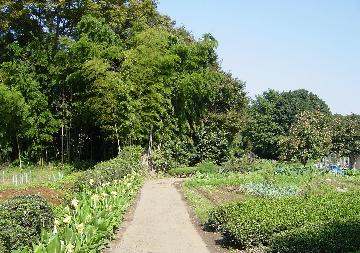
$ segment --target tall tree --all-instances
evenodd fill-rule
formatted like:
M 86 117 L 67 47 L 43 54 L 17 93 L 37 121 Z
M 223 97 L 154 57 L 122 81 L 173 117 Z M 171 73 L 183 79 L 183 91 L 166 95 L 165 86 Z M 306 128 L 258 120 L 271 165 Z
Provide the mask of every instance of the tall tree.
M 296 160 L 301 162 L 305 166 L 309 160 L 315 160 L 326 156 L 330 152 L 331 144 L 331 132 L 329 126 L 329 117 L 318 111 L 304 111 L 297 116 L 296 119 L 290 128 L 289 134 L 281 138 L 280 142 L 281 154 L 281 158 L 285 160 Z
M 331 123 L 332 133 L 332 147 L 331 151 L 341 156 L 348 157 L 350 158 L 350 168 L 353 168 L 355 161 L 360 155 L 360 115 L 351 114 L 346 116 L 339 115 L 335 115 Z
M 279 149 L 278 142 L 281 137 L 288 134 L 291 125 L 295 122 L 296 116 L 304 111 L 319 111 L 327 115 L 331 114 L 329 108 L 324 101 L 320 99 L 317 95 L 303 89 L 293 91 L 281 92 L 270 90 L 257 97 L 253 102 L 250 110 L 252 121 L 247 130 L 248 136 L 253 146 L 253 151 L 262 158 L 274 159 L 278 159 L 280 154 Z

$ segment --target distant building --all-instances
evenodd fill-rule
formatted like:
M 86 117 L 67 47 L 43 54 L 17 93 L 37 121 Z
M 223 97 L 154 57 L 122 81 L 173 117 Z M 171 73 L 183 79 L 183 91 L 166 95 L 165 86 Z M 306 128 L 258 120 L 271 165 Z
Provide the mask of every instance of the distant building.
M 350 162 L 350 158 L 348 157 L 339 157 L 339 156 L 335 154 L 331 154 L 326 157 L 324 157 L 318 165 L 322 168 L 327 167 L 331 164 L 335 164 L 340 166 L 344 168 L 349 168 Z M 360 157 L 355 160 L 354 167 L 355 169 L 360 170 Z

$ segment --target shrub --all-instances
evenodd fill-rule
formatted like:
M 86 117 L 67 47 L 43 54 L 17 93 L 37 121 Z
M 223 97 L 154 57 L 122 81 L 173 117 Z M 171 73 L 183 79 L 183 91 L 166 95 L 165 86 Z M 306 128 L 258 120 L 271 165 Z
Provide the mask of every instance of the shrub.
M 196 166 L 197 170 L 201 173 L 214 173 L 219 171 L 220 167 L 217 165 L 211 162 L 208 162 L 206 161 L 201 163 Z
M 312 241 L 318 241 L 313 252 L 344 252 L 335 250 L 334 241 L 333 237 L 345 238 L 348 233 L 343 227 L 351 227 L 351 231 L 359 230 L 355 225 L 360 223 L 360 196 L 355 193 L 333 193 L 322 196 L 298 197 L 289 197 L 277 199 L 261 198 L 252 198 L 239 203 L 222 206 L 212 211 L 209 217 L 209 225 L 221 231 L 226 239 L 243 248 L 260 245 L 268 245 L 271 251 L 276 252 L 309 252 L 307 247 L 311 247 L 311 238 L 316 238 Z M 337 249 L 342 247 L 351 249 L 355 248 L 360 249 L 358 240 L 354 241 L 336 239 Z M 308 244 L 304 244 L 307 239 Z
M 193 175 L 196 174 L 197 170 L 197 168 L 195 167 L 181 167 L 177 168 L 169 169 L 168 174 L 172 176 L 184 177 L 188 177 Z
M 82 173 L 77 180 L 74 185 L 74 190 L 77 192 L 83 191 L 86 188 L 92 187 L 91 188 L 100 186 L 106 182 L 110 182 L 114 180 L 120 180 L 128 174 L 134 171 L 139 171 L 141 167 L 140 160 L 142 149 L 137 147 L 124 148 L 118 157 L 108 161 L 97 164 L 93 170 L 86 171 L 86 173 Z
M 188 177 L 194 175 L 198 173 L 204 174 L 215 173 L 219 171 L 220 167 L 211 162 L 203 162 L 194 167 L 182 167 L 170 169 L 168 172 L 171 176 Z
M 345 171 L 345 175 L 350 176 L 351 176 L 355 177 L 360 176 L 360 170 L 353 169 L 349 169 Z
M 296 176 L 301 176 L 309 174 L 320 174 L 324 172 L 312 166 L 302 166 L 304 165 L 293 163 L 295 164 L 280 164 L 275 168 L 274 173 L 277 175 Z
M 360 248 L 360 224 L 359 220 L 352 221 L 344 220 L 346 221 L 339 220 L 339 221 L 308 224 L 303 227 L 282 232 L 274 235 L 270 240 L 269 247 L 272 252 L 304 253 L 319 252 L 331 252 L 335 253 L 342 252 L 357 252 Z
M 168 169 L 171 167 L 171 163 L 169 163 L 169 159 L 168 156 L 165 151 L 160 149 L 157 149 L 153 151 L 151 155 L 151 169 L 155 170 L 157 172 L 170 170 Z
M 96 164 L 96 162 L 92 160 L 76 160 L 72 162 L 72 167 L 73 165 L 74 170 L 81 171 L 91 169 L 93 169 Z
M 54 217 L 51 209 L 46 200 L 38 196 L 20 196 L 9 200 L 0 205 L 0 243 L 5 250 L 3 251 L 10 251 L 26 245 L 31 245 L 32 241 L 40 235 L 42 229 L 49 229 L 53 227 Z

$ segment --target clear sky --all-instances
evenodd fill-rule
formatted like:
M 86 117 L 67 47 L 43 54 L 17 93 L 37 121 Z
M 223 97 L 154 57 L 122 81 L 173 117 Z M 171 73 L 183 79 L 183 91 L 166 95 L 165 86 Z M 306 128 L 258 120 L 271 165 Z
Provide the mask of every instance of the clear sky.
M 159 9 L 162 14 L 166 14 L 176 21 L 178 26 L 184 26 L 198 38 L 203 34 L 208 32 L 214 35 L 219 42 L 218 53 L 224 70 L 229 71 L 235 76 L 247 82 L 247 90 L 249 95 L 253 97 L 270 88 L 282 91 L 304 88 L 315 93 L 325 100 L 334 113 L 348 114 L 353 113 L 360 114 L 360 0 L 190 0 L 159 0 Z

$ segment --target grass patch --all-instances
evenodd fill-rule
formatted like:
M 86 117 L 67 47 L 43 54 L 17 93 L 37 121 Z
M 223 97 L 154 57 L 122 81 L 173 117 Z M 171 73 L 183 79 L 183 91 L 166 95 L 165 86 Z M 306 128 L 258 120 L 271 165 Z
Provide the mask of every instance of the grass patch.
M 186 187 L 184 187 L 184 195 L 186 199 L 189 203 L 190 205 L 193 209 L 196 215 L 201 223 L 205 223 L 208 219 L 210 210 L 215 207 L 214 203 L 212 202 L 197 191 L 193 189 L 190 189 Z

